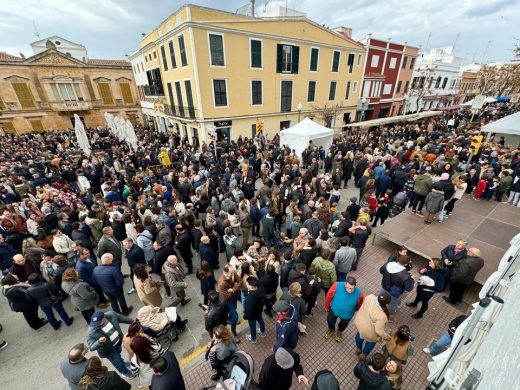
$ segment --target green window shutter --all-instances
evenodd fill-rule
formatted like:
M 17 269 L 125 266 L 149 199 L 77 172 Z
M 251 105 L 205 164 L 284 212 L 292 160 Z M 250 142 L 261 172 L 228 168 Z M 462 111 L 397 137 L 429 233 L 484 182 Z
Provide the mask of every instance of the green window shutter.
M 261 68 L 262 66 L 262 42 L 257 40 L 251 40 L 251 67 L 254 68 Z
M 333 55 L 333 59 L 332 72 L 338 72 L 339 68 L 340 54 L 340 52 L 335 51 Z
M 299 47 L 297 46 L 293 46 L 292 65 L 292 72 L 290 73 L 296 74 L 298 73 L 299 63 Z
M 282 69 L 283 51 L 283 45 L 279 44 L 277 46 L 277 61 L 276 72 L 278 73 L 282 73 Z
M 310 71 L 317 71 L 318 65 L 318 63 L 319 49 L 315 48 L 312 48 L 311 51 L 311 56 Z

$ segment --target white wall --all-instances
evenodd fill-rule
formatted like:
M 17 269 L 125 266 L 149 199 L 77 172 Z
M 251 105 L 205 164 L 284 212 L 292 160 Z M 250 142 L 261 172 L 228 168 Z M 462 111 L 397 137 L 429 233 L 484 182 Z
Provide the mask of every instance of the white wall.
M 148 85 L 148 80 L 146 74 L 146 70 L 144 56 L 142 53 L 137 55 L 132 55 L 129 59 L 131 63 L 135 81 L 137 86 L 144 85 Z

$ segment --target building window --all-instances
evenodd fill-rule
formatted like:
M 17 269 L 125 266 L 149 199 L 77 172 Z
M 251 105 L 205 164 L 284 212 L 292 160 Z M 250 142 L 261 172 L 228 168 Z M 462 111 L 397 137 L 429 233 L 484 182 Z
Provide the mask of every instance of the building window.
M 28 86 L 26 83 L 12 83 L 12 85 L 18 100 L 20 103 L 22 109 L 36 108 L 35 102 Z
M 68 83 L 60 83 L 58 84 L 57 84 L 63 100 L 67 102 L 74 101 L 76 100 L 73 90 L 72 85 Z
M 165 51 L 164 45 L 163 44 L 160 48 L 161 52 L 161 56 L 163 64 L 163 67 L 166 72 L 168 69 L 168 65 L 166 56 Z
M 308 92 L 307 101 L 309 102 L 313 102 L 315 101 L 316 85 L 316 81 L 309 81 L 308 86 Z
M 216 34 L 209 34 L 210 60 L 212 66 L 225 66 L 224 43 L 222 35 Z
M 396 89 L 396 93 L 400 93 L 402 82 L 403 81 L 398 81 Z
M 179 114 L 180 116 L 184 117 L 184 110 L 182 94 L 180 82 L 178 81 L 175 82 L 175 87 L 176 91 L 177 99 Z
M 294 74 L 298 73 L 299 53 L 299 47 L 290 45 L 278 44 L 277 49 L 277 73 L 289 73 Z
M 311 48 L 310 65 L 309 71 L 317 71 L 318 69 L 319 49 L 317 48 Z
M 133 98 L 131 90 L 130 85 L 129 83 L 121 83 L 119 84 L 120 86 L 121 92 L 124 104 L 133 104 Z
M 371 60 L 371 67 L 377 67 L 378 65 L 379 59 L 379 55 L 372 55 Z
M 283 120 L 285 121 L 280 121 L 280 130 L 284 130 L 289 128 L 291 124 L 291 121 L 289 120 Z
M 292 81 L 286 80 L 282 80 L 281 85 L 281 112 L 289 112 L 291 111 L 292 103 L 292 88 L 293 84 Z
M 413 69 L 414 67 L 415 61 L 415 57 L 413 57 L 410 62 L 410 69 Z
M 396 57 L 392 57 L 390 60 L 389 67 L 391 69 L 395 69 L 397 64 L 397 59 Z
M 262 68 L 262 41 L 258 40 L 252 40 L 254 39 L 250 40 L 250 54 L 251 58 L 250 59 L 251 63 L 250 64 L 251 68 Z
M 405 86 L 403 92 L 404 93 L 406 93 L 408 91 L 410 82 L 408 81 L 406 81 Z
M 33 131 L 44 131 L 44 128 L 41 120 L 37 119 L 32 119 L 34 120 L 29 120 L 29 121 L 31 124 Z
M 328 100 L 331 101 L 335 100 L 336 88 L 337 82 L 335 81 L 331 81 L 329 89 L 329 95 Z
M 167 82 L 167 89 L 168 95 L 170 102 L 170 106 L 172 113 L 172 115 L 176 115 L 175 102 L 174 98 L 172 85 L 171 82 Z
M 442 88 L 443 89 L 445 89 L 446 86 L 448 81 L 448 78 L 447 77 L 443 79 Z
M 153 53 L 153 58 L 156 59 L 157 59 L 157 53 L 155 50 Z
M 356 80 L 353 84 L 352 92 L 355 93 L 357 92 L 358 83 Z
M 101 99 L 104 105 L 112 105 L 115 103 L 114 102 L 111 89 L 109 83 L 99 83 L 98 86 Z
M 362 54 L 358 54 L 357 62 L 357 66 L 360 66 L 362 61 Z
M 224 107 L 228 105 L 227 96 L 226 80 L 213 80 L 214 96 L 215 106 L 218 107 Z
M 435 84 L 435 88 L 439 88 L 439 87 L 441 83 L 442 79 L 439 75 L 439 78 L 438 76 Z
M 392 86 L 392 84 L 388 83 L 384 85 L 383 90 L 383 95 L 387 95 L 391 94 Z
M 251 95 L 252 93 L 251 99 L 252 105 L 261 105 L 263 104 L 262 95 L 262 81 L 260 80 L 252 80 L 251 83 Z
M 6 107 L 1 97 L 0 98 L 0 111 L 2 111 L 6 109 Z
M 350 96 L 351 82 L 349 81 L 347 81 L 346 87 L 345 100 L 348 100 Z
M 188 113 L 190 118 L 195 118 L 195 111 L 193 98 L 191 85 L 191 81 L 189 80 L 185 80 L 184 82 L 185 86 L 185 90 L 188 108 Z
M 338 51 L 334 51 L 333 53 L 332 68 L 332 72 L 338 72 L 339 68 L 340 56 L 340 52 Z
M 404 69 L 406 67 L 408 58 L 409 57 L 405 56 L 404 55 L 402 65 L 402 69 Z
M 79 84 L 73 84 L 74 90 L 79 101 L 83 101 L 84 99 L 84 97 L 81 88 Z
M 170 57 L 171 63 L 172 68 L 174 69 L 177 67 L 175 55 L 174 49 L 174 45 L 172 40 L 170 40 L 168 44 L 169 46 Z
M 186 51 L 185 47 L 184 36 L 183 35 L 179 35 L 178 38 L 179 48 L 181 59 L 181 64 L 183 67 L 188 65 Z
M 370 96 L 370 90 L 372 82 L 370 81 L 364 81 L 363 85 L 362 94 L 363 97 L 367 97 Z
M 354 61 L 355 55 L 352 53 L 351 52 L 348 56 L 348 60 L 347 65 L 349 75 L 350 74 L 353 72 Z

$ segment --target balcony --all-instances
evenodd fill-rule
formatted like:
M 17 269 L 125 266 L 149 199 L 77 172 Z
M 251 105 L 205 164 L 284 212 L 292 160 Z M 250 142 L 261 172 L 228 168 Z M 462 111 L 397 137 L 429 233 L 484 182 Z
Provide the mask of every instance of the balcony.
M 162 86 L 158 85 L 146 85 L 148 86 L 144 86 L 144 95 L 147 96 L 158 96 L 162 97 L 164 96 L 164 92 Z
M 56 111 L 80 111 L 91 110 L 92 108 L 92 104 L 91 102 L 79 101 L 69 101 L 67 102 L 51 102 L 49 103 L 51 110 Z
M 164 105 L 164 113 L 169 116 L 172 116 L 184 119 L 195 119 L 196 117 L 196 112 L 197 110 L 193 107 L 182 106 L 178 106 Z

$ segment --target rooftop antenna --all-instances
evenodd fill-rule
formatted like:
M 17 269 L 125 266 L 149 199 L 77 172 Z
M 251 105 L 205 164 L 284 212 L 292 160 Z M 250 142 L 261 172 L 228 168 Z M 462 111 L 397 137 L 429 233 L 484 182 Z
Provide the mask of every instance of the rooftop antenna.
M 461 35 L 460 31 L 459 33 L 457 33 L 453 44 L 453 48 L 452 50 L 454 55 L 456 44 L 460 35 Z
M 271 1 L 267 1 L 264 3 L 264 6 L 263 11 L 265 15 L 267 8 L 267 6 L 270 2 Z
M 428 51 L 430 39 L 432 35 L 431 32 L 430 32 L 428 36 L 424 51 L 423 53 L 426 53 L 427 49 Z
M 255 17 L 255 0 L 250 0 L 251 8 L 251 16 L 254 17 Z
M 483 56 L 482 54 L 481 64 L 484 64 L 484 60 L 487 53 L 487 51 L 489 47 L 489 46 L 492 42 L 492 40 L 489 40 L 484 51 Z
M 40 35 L 35 22 L 33 20 L 32 24 L 33 22 L 34 31 L 34 35 L 39 39 L 40 39 Z

